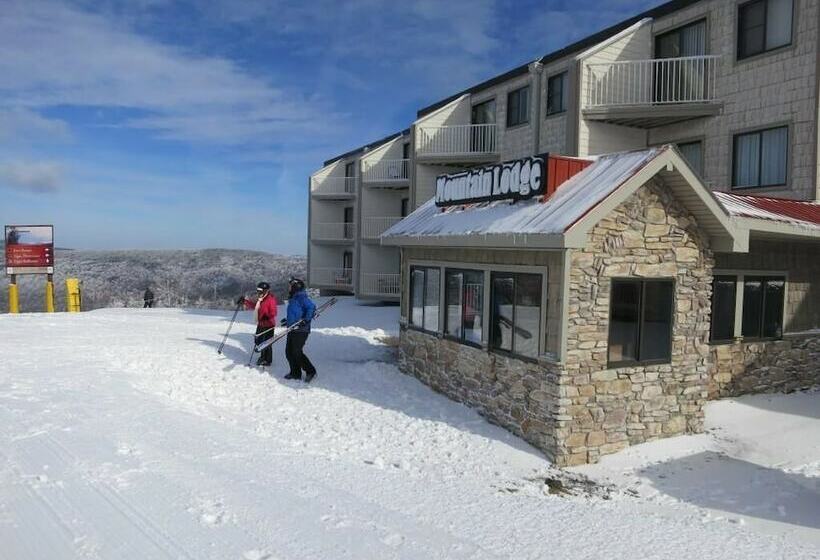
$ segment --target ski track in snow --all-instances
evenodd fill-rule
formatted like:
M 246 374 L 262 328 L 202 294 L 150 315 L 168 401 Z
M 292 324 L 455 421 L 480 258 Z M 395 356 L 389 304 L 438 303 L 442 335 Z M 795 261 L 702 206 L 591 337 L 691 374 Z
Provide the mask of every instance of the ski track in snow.
M 450 401 L 397 370 L 384 338 L 396 335 L 398 308 L 357 305 L 346 297 L 317 323 L 305 349 L 320 371 L 311 385 L 285 380 L 284 343 L 275 345 L 273 371 L 245 367 L 253 329 L 249 313 L 240 314 L 221 357 L 216 352 L 231 314 L 194 310 L 102 310 L 81 314 L 0 316 L 0 559 L 81 558 L 141 559 L 234 558 L 257 560 L 324 558 L 663 558 L 691 557 L 728 559 L 817 558 L 820 553 L 820 523 L 810 521 L 820 470 L 820 454 L 811 448 L 793 461 L 767 465 L 791 476 L 806 492 L 802 500 L 775 476 L 751 478 L 778 503 L 767 508 L 719 513 L 731 500 L 732 485 L 721 495 L 721 483 L 672 476 L 661 453 L 641 445 L 587 470 L 590 476 L 607 480 L 623 490 L 636 488 L 639 498 L 617 490 L 611 499 L 549 496 L 542 481 L 552 468 L 538 451 L 501 429 L 490 425 L 474 411 Z M 720 460 L 697 452 L 741 453 L 773 461 L 791 448 L 737 450 L 744 442 L 732 436 L 731 411 L 713 434 L 684 439 L 677 471 L 691 472 Z M 752 519 L 781 513 L 781 523 L 760 524 Z M 648 483 L 665 475 L 673 477 L 670 485 Z

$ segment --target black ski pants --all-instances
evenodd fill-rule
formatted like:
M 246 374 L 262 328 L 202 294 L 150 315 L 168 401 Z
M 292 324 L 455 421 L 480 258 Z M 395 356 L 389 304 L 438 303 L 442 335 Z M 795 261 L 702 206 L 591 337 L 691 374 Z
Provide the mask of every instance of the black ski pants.
M 152 308 L 153 306 L 153 300 L 145 300 L 144 303 L 144 308 Z
M 303 369 L 309 375 L 315 375 L 316 369 L 306 355 L 304 354 L 303 349 L 309 334 L 308 332 L 293 331 L 287 334 L 286 351 L 286 357 L 288 361 L 291 375 L 301 377 Z
M 257 326 L 255 340 L 255 344 L 257 345 L 273 337 L 274 335 L 274 327 L 269 327 Z M 260 352 L 260 359 L 268 364 L 272 363 L 272 344 Z M 264 331 L 269 331 L 264 334 L 259 335 Z

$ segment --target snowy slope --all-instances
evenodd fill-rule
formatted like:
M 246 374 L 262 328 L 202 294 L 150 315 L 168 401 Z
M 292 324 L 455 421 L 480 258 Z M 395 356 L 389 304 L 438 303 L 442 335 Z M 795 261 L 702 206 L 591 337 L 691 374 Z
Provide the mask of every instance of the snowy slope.
M 360 306 L 346 299 L 316 325 L 306 349 L 320 370 L 313 385 L 284 381 L 283 347 L 276 347 L 274 375 L 244 366 L 252 330 L 249 313 L 242 314 L 222 357 L 215 353 L 230 314 L 193 310 L 102 310 L 81 314 L 0 316 L 0 560 L 102 558 L 111 559 L 506 558 L 715 558 L 728 559 L 817 558 L 818 518 L 802 523 L 790 516 L 794 531 L 770 531 L 704 513 L 705 503 L 632 496 L 616 488 L 610 498 L 550 495 L 543 480 L 556 472 L 536 450 L 396 370 L 391 349 L 380 341 L 395 333 L 398 311 L 395 307 Z M 804 454 L 771 466 L 816 482 L 818 454 L 807 448 Z M 817 433 L 817 415 L 794 419 L 798 428 Z M 766 451 L 772 459 L 791 449 L 787 446 Z

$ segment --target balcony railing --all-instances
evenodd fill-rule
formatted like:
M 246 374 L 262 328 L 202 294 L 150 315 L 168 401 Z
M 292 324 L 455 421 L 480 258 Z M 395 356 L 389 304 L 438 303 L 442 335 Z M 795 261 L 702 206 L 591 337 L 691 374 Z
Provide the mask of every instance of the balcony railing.
M 352 287 L 353 283 L 353 268 L 312 268 L 311 271 L 310 281 L 311 285 L 334 286 L 347 289 Z
M 338 177 L 313 178 L 311 194 L 316 195 L 352 195 L 356 193 L 356 177 Z
M 708 103 L 716 100 L 715 88 L 719 55 L 705 55 L 686 57 L 587 64 L 586 69 L 586 108 L 625 107 L 645 105 L 656 105 Z
M 377 239 L 382 233 L 395 224 L 399 222 L 403 217 L 367 217 L 362 220 L 362 237 L 369 239 Z
M 315 223 L 312 228 L 311 237 L 315 240 L 347 241 L 355 238 L 356 232 L 355 223 L 349 222 L 344 222 L 340 223 Z
M 493 124 L 476 124 L 472 125 L 420 126 L 417 130 L 416 148 L 419 155 L 439 156 L 446 155 L 470 155 L 493 154 L 497 153 L 497 126 Z
M 389 159 L 371 163 L 363 162 L 363 169 L 362 178 L 364 182 L 380 182 L 407 181 L 409 177 L 409 159 Z
M 400 280 L 400 274 L 390 273 L 363 273 L 361 279 L 362 284 L 359 290 L 362 294 L 385 296 L 399 296 L 401 283 Z

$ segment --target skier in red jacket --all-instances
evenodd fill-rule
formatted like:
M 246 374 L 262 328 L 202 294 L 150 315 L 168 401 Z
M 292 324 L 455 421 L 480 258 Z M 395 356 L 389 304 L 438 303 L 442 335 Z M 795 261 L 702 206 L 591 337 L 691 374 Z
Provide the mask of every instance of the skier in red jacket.
M 240 297 L 236 304 L 244 305 L 246 309 L 254 309 L 254 318 L 257 323 L 257 327 L 255 341 L 257 345 L 274 336 L 274 328 L 276 323 L 277 307 L 277 301 L 274 295 L 270 291 L 270 285 L 266 282 L 260 282 L 257 286 L 257 297 L 255 301 L 244 297 Z M 269 346 L 262 351 L 256 365 L 265 366 L 270 366 L 272 361 L 272 346 Z

